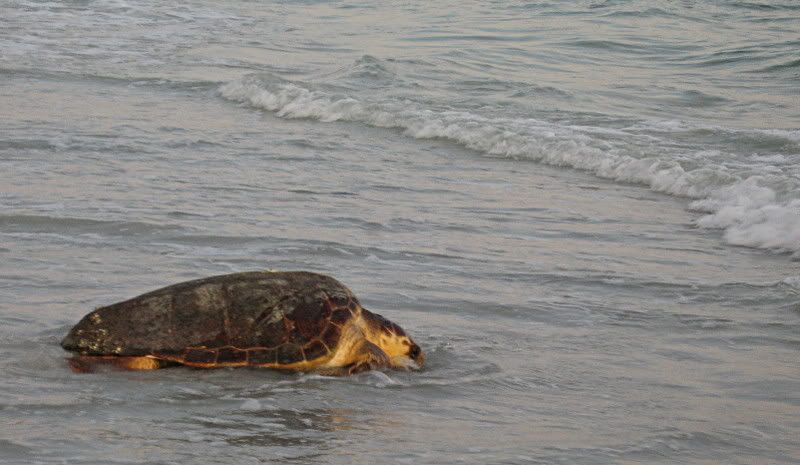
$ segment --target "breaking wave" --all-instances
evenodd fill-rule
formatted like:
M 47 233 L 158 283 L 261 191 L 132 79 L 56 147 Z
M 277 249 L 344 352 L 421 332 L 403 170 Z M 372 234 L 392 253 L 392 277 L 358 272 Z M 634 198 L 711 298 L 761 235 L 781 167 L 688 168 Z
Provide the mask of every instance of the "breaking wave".
M 356 98 L 346 93 L 317 89 L 313 85 L 290 82 L 267 75 L 252 75 L 222 85 L 218 91 L 226 99 L 275 113 L 277 117 L 313 119 L 324 122 L 344 121 L 360 123 L 375 127 L 400 129 L 408 136 L 419 139 L 446 139 L 488 156 L 530 160 L 551 165 L 585 170 L 603 178 L 644 185 L 655 191 L 693 199 L 689 209 L 703 214 L 696 223 L 701 228 L 718 228 L 724 230 L 724 239 L 731 244 L 793 253 L 795 257 L 800 256 L 800 173 L 791 172 L 800 165 L 800 131 L 784 130 L 740 130 L 713 127 L 689 128 L 683 123 L 661 122 L 614 129 L 560 124 L 530 118 L 488 117 L 473 112 L 422 104 L 411 99 L 362 96 Z M 675 143 L 665 139 L 671 131 L 685 134 L 691 130 L 719 133 L 721 137 L 762 141 L 767 138 L 772 146 L 781 148 L 782 153 L 760 157 L 750 154 L 750 165 L 743 164 L 740 155 L 721 154 L 715 149 L 682 153 Z

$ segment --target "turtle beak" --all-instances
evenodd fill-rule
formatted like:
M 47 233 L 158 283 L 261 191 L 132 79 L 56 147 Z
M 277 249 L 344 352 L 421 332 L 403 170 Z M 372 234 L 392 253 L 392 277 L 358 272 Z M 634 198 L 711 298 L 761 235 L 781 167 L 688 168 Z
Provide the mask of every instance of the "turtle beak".
M 417 344 L 412 342 L 409 351 L 408 355 L 420 368 L 424 363 L 425 358 L 421 348 Z

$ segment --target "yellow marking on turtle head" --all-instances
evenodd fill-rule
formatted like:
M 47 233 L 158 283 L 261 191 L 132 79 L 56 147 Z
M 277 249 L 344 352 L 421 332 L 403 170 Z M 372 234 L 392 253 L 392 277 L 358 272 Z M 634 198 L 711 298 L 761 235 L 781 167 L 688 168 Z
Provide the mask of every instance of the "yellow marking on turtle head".
M 368 340 L 382 349 L 390 359 L 392 366 L 396 368 L 419 368 L 424 361 L 424 356 L 419 346 L 408 336 L 402 328 L 381 316 L 362 309 L 360 321 L 364 335 Z

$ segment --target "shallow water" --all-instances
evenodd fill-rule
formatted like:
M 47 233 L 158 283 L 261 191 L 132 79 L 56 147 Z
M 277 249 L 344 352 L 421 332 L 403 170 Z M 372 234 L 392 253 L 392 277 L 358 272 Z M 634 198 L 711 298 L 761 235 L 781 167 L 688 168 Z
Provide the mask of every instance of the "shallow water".
M 532 463 L 555 464 L 660 463 L 800 463 L 800 336 L 800 107 L 798 103 L 800 10 L 791 2 L 533 2 L 369 4 L 313 2 L 4 2 L 0 7 L 0 368 L 0 463 L 146 464 L 351 463 Z M 220 273 L 267 268 L 312 270 L 333 274 L 357 292 L 365 306 L 403 325 L 428 352 L 423 372 L 368 373 L 340 379 L 249 370 L 169 370 L 76 376 L 67 370 L 58 341 L 90 309 L 178 281 Z

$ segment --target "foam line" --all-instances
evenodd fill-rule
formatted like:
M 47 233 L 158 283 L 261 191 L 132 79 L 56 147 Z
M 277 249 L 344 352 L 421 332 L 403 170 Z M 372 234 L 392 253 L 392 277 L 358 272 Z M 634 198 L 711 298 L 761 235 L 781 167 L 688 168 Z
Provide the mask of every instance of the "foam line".
M 252 76 L 221 85 L 220 94 L 226 99 L 275 113 L 278 117 L 313 119 L 325 122 L 343 121 L 363 123 L 370 126 L 402 129 L 408 136 L 420 139 L 436 138 L 449 140 L 486 155 L 531 160 L 549 165 L 570 167 L 591 172 L 602 178 L 645 185 L 654 191 L 696 199 L 689 207 L 704 214 L 697 222 L 699 227 L 724 229 L 724 240 L 731 244 L 800 254 L 800 180 L 750 169 L 743 174 L 723 165 L 706 162 L 690 168 L 668 152 L 653 156 L 637 156 L 622 146 L 591 135 L 591 128 L 581 131 L 573 126 L 565 126 L 528 118 L 490 118 L 469 112 L 433 109 L 405 99 L 371 101 L 309 89 L 298 84 L 284 81 L 275 82 Z M 794 141 L 797 132 L 768 130 L 764 133 Z M 660 130 L 667 131 L 671 127 L 661 125 Z

